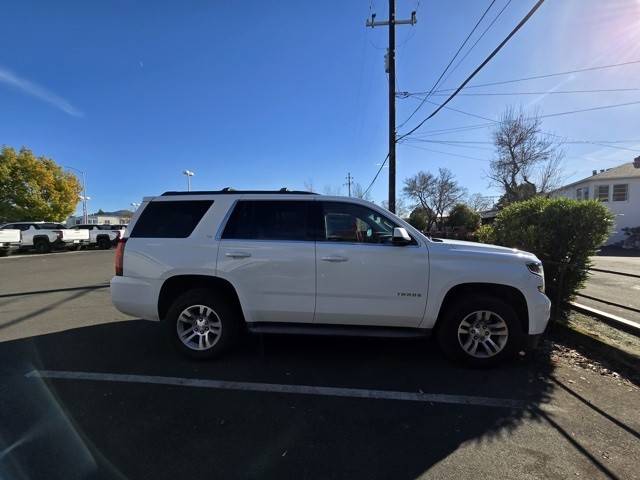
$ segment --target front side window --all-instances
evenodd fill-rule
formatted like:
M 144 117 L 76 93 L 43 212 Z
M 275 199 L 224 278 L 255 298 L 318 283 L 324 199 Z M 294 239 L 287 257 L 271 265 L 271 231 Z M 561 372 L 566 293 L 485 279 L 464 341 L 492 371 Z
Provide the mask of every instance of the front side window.
M 597 188 L 597 200 L 601 201 L 602 202 L 608 202 L 609 200 L 609 185 L 599 185 Z
M 314 230 L 311 220 L 312 201 L 280 201 L 242 200 L 237 202 L 222 235 L 222 239 L 261 240 L 305 241 L 314 239 Z
M 628 184 L 614 184 L 613 189 L 612 199 L 614 202 L 621 201 L 628 201 Z
M 322 202 L 322 209 L 324 233 L 322 240 L 334 242 L 362 243 L 373 244 L 392 244 L 393 231 L 398 225 L 372 209 L 361 205 L 339 202 Z

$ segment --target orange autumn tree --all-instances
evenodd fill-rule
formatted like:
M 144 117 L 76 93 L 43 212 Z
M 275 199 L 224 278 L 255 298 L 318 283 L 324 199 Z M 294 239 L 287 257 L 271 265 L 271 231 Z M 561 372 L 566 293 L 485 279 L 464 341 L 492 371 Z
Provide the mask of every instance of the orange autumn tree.
M 73 174 L 66 172 L 52 159 L 42 156 L 36 157 L 31 150 L 24 147 L 18 151 L 5 145 L 0 152 L 0 222 L 25 221 L 62 221 L 74 211 L 79 200 L 81 186 L 78 180 Z

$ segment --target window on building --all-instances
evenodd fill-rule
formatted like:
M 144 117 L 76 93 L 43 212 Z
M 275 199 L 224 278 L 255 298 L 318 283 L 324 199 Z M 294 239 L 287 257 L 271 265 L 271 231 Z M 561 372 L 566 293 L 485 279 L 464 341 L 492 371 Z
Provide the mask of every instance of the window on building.
M 576 199 L 579 200 L 588 200 L 589 198 L 589 188 L 587 187 L 576 188 Z
M 628 184 L 615 184 L 613 186 L 612 201 L 616 202 L 621 201 L 628 201 Z
M 609 200 L 609 185 L 599 185 L 597 188 L 597 200 L 601 201 L 602 202 L 608 202 Z

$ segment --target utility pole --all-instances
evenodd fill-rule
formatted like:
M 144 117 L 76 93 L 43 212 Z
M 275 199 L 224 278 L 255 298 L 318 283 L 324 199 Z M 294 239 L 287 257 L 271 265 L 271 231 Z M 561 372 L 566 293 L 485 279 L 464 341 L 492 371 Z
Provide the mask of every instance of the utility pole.
M 395 0 L 389 0 L 389 17 L 388 21 L 375 21 L 375 12 L 366 23 L 366 27 L 389 26 L 388 37 L 388 48 L 386 56 L 385 69 L 388 74 L 389 127 L 389 173 L 388 210 L 395 214 L 396 208 L 396 139 L 395 86 L 396 81 L 395 68 L 395 26 L 403 24 L 415 25 L 417 21 L 415 11 L 412 12 L 410 20 L 396 20 L 395 15 Z
M 348 174 L 346 178 L 347 182 L 344 185 L 348 187 L 348 196 L 351 197 L 351 187 L 353 183 L 354 178 L 351 175 L 349 171 Z

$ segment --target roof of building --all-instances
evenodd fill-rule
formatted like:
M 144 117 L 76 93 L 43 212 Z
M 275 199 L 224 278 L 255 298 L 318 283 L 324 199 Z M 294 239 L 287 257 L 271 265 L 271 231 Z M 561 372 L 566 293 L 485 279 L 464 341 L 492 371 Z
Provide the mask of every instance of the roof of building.
M 574 185 L 593 180 L 598 181 L 625 178 L 640 178 L 640 168 L 634 167 L 634 162 L 629 162 L 616 167 L 611 168 L 601 172 L 563 186 L 558 189 L 570 187 Z

